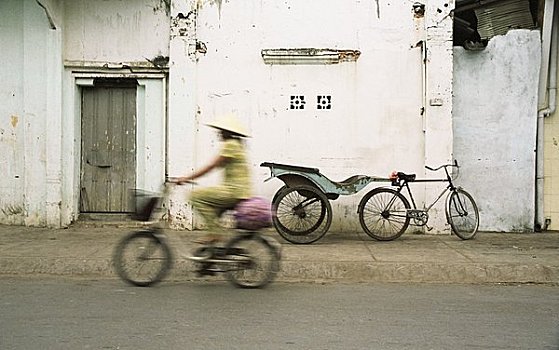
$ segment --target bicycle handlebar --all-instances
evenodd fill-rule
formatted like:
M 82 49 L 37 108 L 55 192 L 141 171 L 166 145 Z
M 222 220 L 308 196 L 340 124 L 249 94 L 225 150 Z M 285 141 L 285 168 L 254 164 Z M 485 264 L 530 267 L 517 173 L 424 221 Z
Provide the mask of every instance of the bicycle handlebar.
M 165 184 L 181 185 L 186 184 L 190 184 L 197 185 L 197 182 L 196 182 L 192 180 L 187 181 L 179 183 L 175 180 L 178 178 L 174 177 L 167 177 L 165 180 Z
M 454 160 L 454 164 L 445 164 L 440 166 L 436 168 L 432 168 L 428 166 L 425 166 L 426 169 L 433 171 L 437 171 L 443 168 L 446 168 L 450 166 L 450 167 L 454 167 L 459 168 L 459 166 L 457 160 Z

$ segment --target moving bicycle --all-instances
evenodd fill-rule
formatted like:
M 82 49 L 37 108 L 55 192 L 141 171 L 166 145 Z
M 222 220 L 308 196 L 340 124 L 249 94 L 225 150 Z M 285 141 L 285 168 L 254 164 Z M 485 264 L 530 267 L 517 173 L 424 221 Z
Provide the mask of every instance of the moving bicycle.
M 191 192 L 189 200 L 195 210 L 205 221 L 209 234 L 200 241 L 202 245 L 189 259 L 199 263 L 199 275 L 212 275 L 217 272 L 225 272 L 232 282 L 243 287 L 259 287 L 268 283 L 277 271 L 280 256 L 278 246 L 270 239 L 260 235 L 258 230 L 271 224 L 271 208 L 263 199 L 251 196 L 251 183 L 245 149 L 244 138 L 248 137 L 248 133 L 235 115 L 229 114 L 220 117 L 207 125 L 218 130 L 221 142 L 220 152 L 206 165 L 186 176 L 171 178 L 170 181 L 179 185 L 188 183 L 217 169 L 223 170 L 223 181 L 219 185 L 196 189 Z M 148 285 L 160 280 L 169 268 L 171 254 L 165 239 L 158 228 L 154 228 L 150 230 L 133 234 L 123 240 L 117 248 L 115 259 L 117 271 L 122 278 L 136 285 Z M 237 228 L 243 229 L 232 238 L 225 241 L 222 235 L 216 233 L 222 231 L 219 223 L 220 215 L 229 210 L 234 210 Z M 124 259 L 124 252 L 134 241 L 147 240 L 149 249 L 140 244 L 141 253 L 131 264 L 132 268 L 128 269 Z M 153 269 L 153 274 L 143 280 L 132 276 L 131 271 L 141 273 L 147 261 L 158 260 L 162 263 Z M 144 215 L 138 215 L 143 219 L 150 219 L 152 211 L 159 199 L 155 196 L 148 199 L 146 205 L 135 206 Z M 263 269 L 254 255 L 257 248 L 262 248 L 268 262 Z M 258 270 L 262 271 L 264 276 L 256 277 L 247 275 Z M 154 255 L 150 249 L 158 250 L 159 259 L 151 259 Z M 164 197 L 168 194 L 168 186 L 165 186 Z
M 224 273 L 229 281 L 238 287 L 249 288 L 263 287 L 272 281 L 279 270 L 281 255 L 280 245 L 274 239 L 261 235 L 261 229 L 266 226 L 262 210 L 267 203 L 257 196 L 241 202 L 231 209 L 236 220 L 236 228 L 231 230 L 234 234 L 227 240 L 199 245 L 187 259 L 195 263 L 198 277 L 212 276 L 218 273 Z M 173 253 L 161 221 L 156 219 L 153 224 L 148 228 L 133 232 L 123 238 L 116 246 L 113 259 L 116 272 L 124 281 L 137 286 L 150 286 L 162 280 L 171 269 L 173 261 Z M 147 222 L 160 215 L 156 214 L 159 210 L 164 210 L 172 185 L 165 184 L 162 194 L 149 194 L 139 191 L 135 191 L 136 211 L 132 214 L 135 220 Z

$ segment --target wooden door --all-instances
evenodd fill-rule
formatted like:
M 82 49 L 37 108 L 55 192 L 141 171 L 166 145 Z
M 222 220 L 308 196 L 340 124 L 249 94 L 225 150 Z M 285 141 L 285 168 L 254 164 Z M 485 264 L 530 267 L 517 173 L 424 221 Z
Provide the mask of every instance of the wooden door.
M 96 81 L 93 87 L 84 88 L 82 94 L 82 115 L 81 128 L 82 132 L 81 161 L 81 176 L 80 211 L 84 213 L 121 213 L 129 211 L 128 191 L 135 187 L 136 171 L 136 81 L 128 79 L 105 79 Z

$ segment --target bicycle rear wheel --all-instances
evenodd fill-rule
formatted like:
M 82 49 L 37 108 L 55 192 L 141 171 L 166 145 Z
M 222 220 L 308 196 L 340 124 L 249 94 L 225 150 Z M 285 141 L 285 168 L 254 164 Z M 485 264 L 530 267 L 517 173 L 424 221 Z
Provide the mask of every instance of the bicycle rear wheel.
M 136 286 L 146 287 L 154 284 L 162 280 L 170 269 L 172 260 L 171 252 L 167 244 L 152 230 L 145 230 L 131 233 L 122 239 L 116 247 L 113 258 L 115 269 L 120 278 L 129 283 Z
M 455 188 L 447 198 L 446 213 L 447 220 L 450 225 L 453 232 L 459 237 L 464 240 L 472 239 L 476 235 L 479 225 L 479 212 L 476 204 L 472 196 L 464 190 L 460 188 Z
M 281 188 L 274 198 L 272 205 L 274 226 L 280 235 L 289 242 L 297 244 L 309 244 L 316 241 L 325 235 L 331 225 L 332 215 L 332 211 L 331 206 L 327 198 L 321 191 L 314 187 L 303 185 L 302 186 L 286 187 Z
M 384 241 L 394 240 L 402 235 L 409 225 L 410 219 L 407 214 L 407 209 L 411 208 L 408 201 L 401 193 L 389 188 L 376 188 L 366 194 L 360 202 L 358 209 L 360 224 L 364 231 L 371 237 L 377 240 Z
M 227 259 L 235 260 L 230 265 L 226 272 L 227 279 L 237 287 L 246 288 L 260 288 L 265 286 L 271 282 L 279 270 L 279 252 L 261 236 L 255 232 L 234 237 L 228 244 L 226 248 L 226 255 Z

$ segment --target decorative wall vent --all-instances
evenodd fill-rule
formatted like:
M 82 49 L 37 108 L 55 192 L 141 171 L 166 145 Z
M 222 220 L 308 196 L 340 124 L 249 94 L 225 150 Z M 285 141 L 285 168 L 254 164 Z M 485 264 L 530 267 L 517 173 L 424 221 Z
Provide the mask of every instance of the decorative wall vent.
M 291 96 L 290 103 L 290 109 L 304 109 L 306 103 L 305 98 L 304 96 L 300 96 L 296 95 L 298 96 Z
M 309 64 L 336 64 L 342 62 L 356 62 L 362 52 L 355 50 L 322 49 L 310 48 L 294 48 L 292 49 L 263 49 L 261 53 L 265 64 L 279 64 L 286 65 Z
M 320 96 L 317 96 L 317 109 L 331 109 L 331 96 L 322 95 L 318 95 Z

